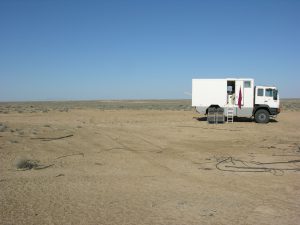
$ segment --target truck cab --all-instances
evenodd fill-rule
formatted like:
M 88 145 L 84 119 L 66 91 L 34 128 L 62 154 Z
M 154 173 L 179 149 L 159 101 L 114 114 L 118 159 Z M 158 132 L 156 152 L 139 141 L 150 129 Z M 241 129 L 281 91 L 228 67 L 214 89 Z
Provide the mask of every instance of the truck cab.
M 265 123 L 269 122 L 269 118 L 271 117 L 275 117 L 279 112 L 280 114 L 280 102 L 279 97 L 278 90 L 276 87 L 272 86 L 256 86 L 254 95 L 255 97 L 254 104 L 253 115 L 257 123 Z

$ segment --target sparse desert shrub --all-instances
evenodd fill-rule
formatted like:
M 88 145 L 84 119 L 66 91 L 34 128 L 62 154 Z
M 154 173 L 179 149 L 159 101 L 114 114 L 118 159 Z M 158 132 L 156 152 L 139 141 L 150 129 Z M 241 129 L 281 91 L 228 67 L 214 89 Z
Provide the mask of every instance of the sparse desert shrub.
M 68 112 L 69 110 L 69 108 L 65 107 L 61 109 L 58 110 L 61 112 Z
M 6 131 L 8 127 L 4 124 L 0 123 L 0 132 L 2 132 Z
M 27 170 L 35 168 L 39 166 L 38 161 L 25 158 L 20 158 L 18 159 L 17 159 L 15 163 L 15 167 L 18 169 L 25 170 Z

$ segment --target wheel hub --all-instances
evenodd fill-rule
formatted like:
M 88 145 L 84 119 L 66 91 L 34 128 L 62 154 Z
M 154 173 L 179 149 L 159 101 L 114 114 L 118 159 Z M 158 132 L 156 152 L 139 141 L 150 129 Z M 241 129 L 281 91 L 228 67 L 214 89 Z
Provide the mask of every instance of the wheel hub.
M 265 120 L 266 119 L 266 115 L 264 114 L 260 114 L 259 117 L 260 120 Z

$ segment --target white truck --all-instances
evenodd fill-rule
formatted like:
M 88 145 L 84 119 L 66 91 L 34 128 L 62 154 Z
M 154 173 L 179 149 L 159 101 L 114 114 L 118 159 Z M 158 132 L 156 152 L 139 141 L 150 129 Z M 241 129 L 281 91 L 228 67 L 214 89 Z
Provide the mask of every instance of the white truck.
M 254 86 L 254 79 L 248 78 L 227 78 L 223 79 L 192 79 L 192 106 L 196 108 L 196 111 L 202 114 L 207 115 L 210 108 L 224 108 L 224 117 L 229 109 L 233 110 L 234 116 L 241 117 L 253 117 L 257 123 L 268 123 L 270 118 L 275 117 L 279 113 L 280 113 L 278 89 L 273 86 Z

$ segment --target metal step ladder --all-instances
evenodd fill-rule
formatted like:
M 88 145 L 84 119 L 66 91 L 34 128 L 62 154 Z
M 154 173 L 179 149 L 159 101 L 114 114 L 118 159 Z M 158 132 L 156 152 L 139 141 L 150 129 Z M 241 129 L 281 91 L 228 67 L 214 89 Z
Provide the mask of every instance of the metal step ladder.
M 234 121 L 234 107 L 227 107 L 227 123 L 231 122 L 232 124 Z

